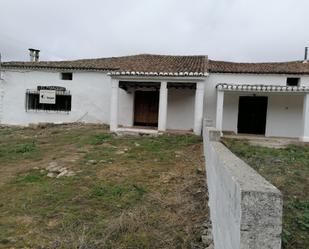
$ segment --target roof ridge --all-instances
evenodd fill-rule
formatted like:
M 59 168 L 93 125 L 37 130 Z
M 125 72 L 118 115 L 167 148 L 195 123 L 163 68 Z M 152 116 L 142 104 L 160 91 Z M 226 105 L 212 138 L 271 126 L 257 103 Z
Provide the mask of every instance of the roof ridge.
M 2 63 L 3 68 L 23 68 L 43 70 L 47 69 L 68 70 L 91 70 L 110 71 L 127 72 L 162 73 L 174 73 L 197 74 L 201 74 L 205 75 L 207 72 L 216 73 L 229 73 L 282 74 L 309 74 L 309 63 L 302 63 L 301 61 L 279 62 L 235 62 L 208 60 L 207 55 L 201 56 L 197 55 L 193 56 L 185 55 L 165 55 L 143 54 L 137 55 L 90 59 L 84 59 L 61 61 L 22 62 L 20 61 Z
M 137 54 L 137 55 L 114 57 L 72 60 L 52 61 L 27 62 L 23 61 L 5 62 L 2 65 L 7 68 L 12 67 L 16 68 L 45 69 L 49 69 L 88 70 L 98 70 L 113 71 L 117 70 L 121 72 L 141 72 L 150 73 L 154 72 L 161 73 L 175 73 L 175 75 L 178 73 L 192 73 L 195 75 L 205 74 L 207 67 L 206 68 L 207 63 L 206 56 L 202 56 L 194 55 L 196 56 L 182 55 L 165 55 L 143 54 Z
M 49 63 L 68 62 L 88 61 L 96 60 L 115 59 L 134 58 L 134 57 L 143 56 L 149 56 L 168 57 L 207 57 L 207 55 L 182 55 L 162 54 L 158 54 L 146 53 L 142 53 L 140 54 L 136 54 L 120 56 L 105 57 L 87 58 L 76 59 L 70 60 L 71 59 L 63 60 L 44 60 L 36 62 L 24 61 L 15 61 L 17 60 L 9 61 L 4 61 L 1 63 L 31 63 L 35 64 L 42 63 Z
M 214 73 L 227 73 L 262 74 L 305 74 L 309 75 L 309 63 L 303 63 L 303 61 L 296 61 L 274 62 L 240 62 L 218 61 L 210 60 L 208 64 L 208 68 L 209 72 Z
M 261 62 L 241 62 L 233 61 L 217 60 L 209 59 L 208 61 L 211 63 L 223 63 L 240 64 L 276 64 L 293 63 L 301 63 L 304 61 L 300 60 L 284 61 L 277 61 Z

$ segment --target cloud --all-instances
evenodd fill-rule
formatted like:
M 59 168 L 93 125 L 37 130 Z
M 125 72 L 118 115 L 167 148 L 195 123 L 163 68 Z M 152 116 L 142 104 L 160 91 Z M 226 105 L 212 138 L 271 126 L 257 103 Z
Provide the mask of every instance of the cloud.
M 74 0 L 0 0 L 0 50 L 5 60 L 28 60 L 27 48 L 32 47 L 41 49 L 41 59 L 46 60 L 71 59 L 114 56 L 144 53 L 171 54 L 207 54 L 214 59 L 244 61 L 276 61 L 302 59 L 304 46 L 309 45 L 309 35 L 307 31 L 309 2 L 305 0 L 200 0 L 90 0 L 86 1 Z

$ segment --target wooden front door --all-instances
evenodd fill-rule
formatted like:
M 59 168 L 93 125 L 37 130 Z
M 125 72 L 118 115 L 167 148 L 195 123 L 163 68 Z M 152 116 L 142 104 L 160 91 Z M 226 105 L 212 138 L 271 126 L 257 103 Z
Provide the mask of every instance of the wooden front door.
M 134 125 L 149 126 L 157 126 L 158 124 L 159 99 L 159 92 L 157 91 L 136 91 L 135 93 L 134 110 Z
M 268 97 L 261 97 L 241 96 L 239 99 L 238 125 L 238 133 L 259 134 L 265 134 L 266 124 L 267 111 Z

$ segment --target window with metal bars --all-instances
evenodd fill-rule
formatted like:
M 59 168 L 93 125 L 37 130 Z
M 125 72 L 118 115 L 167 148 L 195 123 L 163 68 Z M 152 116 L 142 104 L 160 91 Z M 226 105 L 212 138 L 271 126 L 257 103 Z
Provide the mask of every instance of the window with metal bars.
M 36 90 L 29 90 L 29 88 L 26 92 L 26 98 L 25 105 L 26 111 L 32 110 L 37 111 L 43 111 L 66 112 L 70 112 L 71 110 L 71 105 L 72 97 L 69 91 L 56 91 L 56 99 L 55 104 L 46 104 L 40 103 L 40 92 Z

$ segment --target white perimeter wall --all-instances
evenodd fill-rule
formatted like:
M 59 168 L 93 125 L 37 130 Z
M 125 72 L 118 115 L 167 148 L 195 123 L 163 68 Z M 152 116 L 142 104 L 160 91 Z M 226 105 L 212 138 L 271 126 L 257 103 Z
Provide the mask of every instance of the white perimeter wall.
M 207 183 L 208 187 L 210 215 L 212 223 L 212 230 L 214 241 L 214 249 L 281 249 L 282 214 L 282 195 L 278 189 L 269 183 L 248 165 L 237 157 L 220 142 L 220 132 L 214 129 L 208 127 L 204 127 L 203 134 L 204 150 L 206 161 Z
M 110 113 L 110 98 L 111 86 L 110 79 L 105 73 L 91 72 L 73 72 L 73 81 L 60 79 L 60 72 L 26 71 L 6 71 L 3 76 L 4 93 L 3 102 L 3 110 L 1 123 L 15 125 L 28 125 L 29 123 L 48 122 L 58 123 L 69 122 L 109 123 Z M 38 85 L 43 86 L 60 86 L 64 87 L 71 92 L 72 98 L 72 111 L 68 113 L 55 112 L 33 111 L 25 112 L 25 97 L 26 89 L 36 89 Z M 127 115 L 121 115 L 127 113 L 132 97 L 123 90 L 119 90 L 120 94 L 119 114 L 121 123 L 126 124 L 131 122 Z
M 268 96 L 268 105 L 266 127 L 266 136 L 298 137 L 302 135 L 301 129 L 302 125 L 303 95 L 294 95 L 288 94 L 284 95 L 272 94 L 256 94 L 259 96 Z M 271 75 L 237 74 L 212 74 L 206 79 L 205 92 L 205 108 L 204 113 L 207 126 L 215 126 L 216 110 L 216 90 L 215 86 L 220 83 L 237 84 L 249 84 L 253 85 L 257 84 L 268 85 L 281 85 L 286 86 L 286 77 L 297 77 L 297 75 Z M 223 130 L 237 132 L 238 106 L 239 96 L 252 96 L 252 93 L 245 94 L 231 93 L 225 93 L 224 100 L 223 125 Z M 303 76 L 301 79 L 300 85 L 309 86 L 309 76 Z

